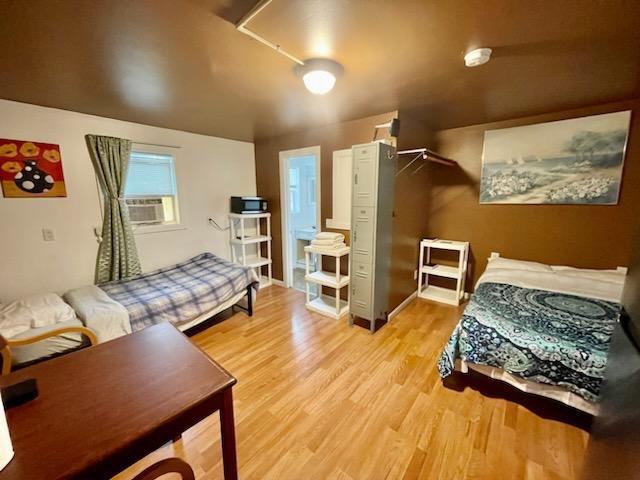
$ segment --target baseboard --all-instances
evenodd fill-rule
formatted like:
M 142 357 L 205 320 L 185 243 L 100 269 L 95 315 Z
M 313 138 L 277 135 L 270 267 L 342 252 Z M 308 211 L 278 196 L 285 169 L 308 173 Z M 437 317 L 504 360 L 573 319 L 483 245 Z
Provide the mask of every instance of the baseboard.
M 284 281 L 273 278 L 272 279 L 272 284 L 277 286 L 284 287 L 285 287 Z
M 390 312 L 388 316 L 388 320 L 390 320 L 399 314 L 403 309 L 407 307 L 409 303 L 417 297 L 417 290 L 416 290 L 402 302 L 395 309 Z

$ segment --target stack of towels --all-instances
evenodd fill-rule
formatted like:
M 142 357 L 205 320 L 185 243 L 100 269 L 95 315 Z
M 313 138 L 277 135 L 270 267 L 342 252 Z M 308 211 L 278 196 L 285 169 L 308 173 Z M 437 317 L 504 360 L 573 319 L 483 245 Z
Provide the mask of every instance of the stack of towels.
M 330 232 L 319 232 L 311 242 L 310 242 L 312 246 L 325 249 L 333 249 L 340 248 L 345 246 L 344 239 L 344 235 L 342 234 Z

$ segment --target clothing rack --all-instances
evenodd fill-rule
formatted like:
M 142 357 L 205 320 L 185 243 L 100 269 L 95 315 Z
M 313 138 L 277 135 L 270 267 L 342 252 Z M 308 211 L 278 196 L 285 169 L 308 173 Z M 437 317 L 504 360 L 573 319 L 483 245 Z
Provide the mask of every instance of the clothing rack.
M 422 148 L 398 151 L 396 155 L 416 154 L 414 158 L 406 165 L 395 174 L 397 176 L 410 167 L 414 163 L 421 158 L 424 160 L 428 160 L 433 162 L 442 164 L 448 166 L 456 166 L 457 162 L 424 147 Z M 414 173 L 423 168 L 424 164 L 419 166 Z

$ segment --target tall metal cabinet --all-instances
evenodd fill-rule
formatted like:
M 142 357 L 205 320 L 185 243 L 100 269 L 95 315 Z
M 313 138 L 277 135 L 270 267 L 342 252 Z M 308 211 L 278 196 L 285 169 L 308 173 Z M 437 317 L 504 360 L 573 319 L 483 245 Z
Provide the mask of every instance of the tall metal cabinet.
M 396 153 L 395 147 L 382 143 L 372 143 L 353 146 L 353 168 L 351 234 L 351 287 L 350 324 L 356 316 L 369 321 L 371 334 L 375 331 L 376 319 L 387 319 L 390 280 L 392 232 Z

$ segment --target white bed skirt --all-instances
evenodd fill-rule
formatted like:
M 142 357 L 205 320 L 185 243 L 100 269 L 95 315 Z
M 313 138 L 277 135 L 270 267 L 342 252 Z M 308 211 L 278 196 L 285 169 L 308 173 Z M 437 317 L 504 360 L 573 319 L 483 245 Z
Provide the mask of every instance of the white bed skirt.
M 592 415 L 597 416 L 599 408 L 598 404 L 592 403 L 573 393 L 569 392 L 558 386 L 543 384 L 526 380 L 511 374 L 504 370 L 496 367 L 481 365 L 465 362 L 460 360 L 456 360 L 456 370 L 466 373 L 470 369 L 487 376 L 507 383 L 524 392 L 550 398 L 577 409 Z

